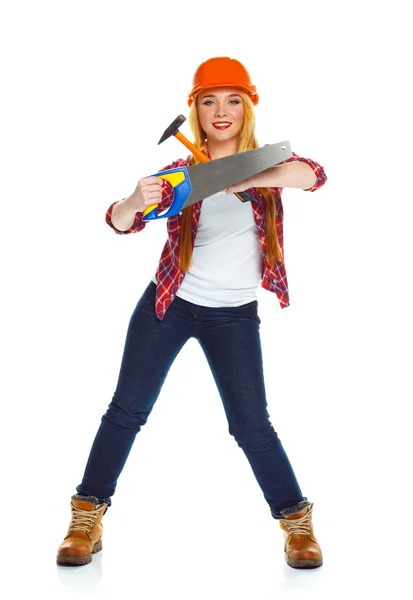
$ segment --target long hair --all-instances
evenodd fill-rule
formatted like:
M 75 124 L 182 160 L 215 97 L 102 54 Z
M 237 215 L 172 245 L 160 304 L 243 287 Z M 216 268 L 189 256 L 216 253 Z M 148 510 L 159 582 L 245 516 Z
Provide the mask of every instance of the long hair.
M 262 186 L 259 190 L 266 202 L 265 218 L 267 235 L 266 242 L 266 259 L 269 266 L 274 266 L 275 260 L 282 261 L 283 258 L 276 231 L 276 210 L 275 199 L 270 188 Z M 238 152 L 248 151 L 259 147 L 255 132 L 255 121 L 254 106 L 246 92 L 239 90 L 244 106 L 244 117 L 243 126 L 239 135 L 239 141 Z M 183 272 L 188 271 L 192 264 L 192 204 L 182 210 L 182 217 L 180 237 L 180 267 Z M 197 110 L 197 95 L 189 110 L 188 122 L 194 139 L 194 145 L 202 151 L 206 148 L 206 135 L 199 122 Z M 190 166 L 201 162 L 191 153 L 190 158 Z

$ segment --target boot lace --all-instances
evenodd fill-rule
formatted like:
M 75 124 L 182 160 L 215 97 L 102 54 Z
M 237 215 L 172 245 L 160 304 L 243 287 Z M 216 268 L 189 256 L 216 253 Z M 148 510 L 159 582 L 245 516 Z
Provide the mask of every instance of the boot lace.
M 302 517 L 295 519 L 282 519 L 283 523 L 288 529 L 288 533 L 292 535 L 295 534 L 302 534 L 306 535 L 313 540 L 313 536 L 311 532 L 311 520 L 312 506 L 308 508 L 308 509 L 306 514 Z
M 82 530 L 89 534 L 97 518 L 102 511 L 104 507 L 104 505 L 97 508 L 89 511 L 85 510 L 72 506 L 72 518 L 71 523 L 69 529 L 68 535 L 73 531 L 78 530 Z

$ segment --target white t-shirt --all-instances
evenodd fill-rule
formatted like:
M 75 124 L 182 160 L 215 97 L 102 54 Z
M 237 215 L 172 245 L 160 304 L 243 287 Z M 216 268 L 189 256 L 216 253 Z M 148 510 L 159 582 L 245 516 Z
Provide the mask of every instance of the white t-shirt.
M 212 307 L 239 306 L 257 299 L 256 290 L 261 281 L 262 265 L 262 250 L 260 245 L 251 202 L 242 203 L 234 194 L 227 195 L 223 192 L 219 192 L 203 200 L 198 229 L 194 245 L 191 268 L 185 275 L 176 295 L 183 299 L 199 305 Z M 157 283 L 155 275 L 152 280 Z

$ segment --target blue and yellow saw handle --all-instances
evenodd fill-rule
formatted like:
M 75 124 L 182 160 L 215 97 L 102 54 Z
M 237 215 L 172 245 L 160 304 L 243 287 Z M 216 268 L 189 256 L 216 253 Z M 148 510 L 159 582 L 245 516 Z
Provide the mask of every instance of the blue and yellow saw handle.
M 155 220 L 175 215 L 179 213 L 189 195 L 192 191 L 192 187 L 189 179 L 188 172 L 186 167 L 179 167 L 168 170 L 162 171 L 152 175 L 167 180 L 173 187 L 173 201 L 168 210 L 168 211 L 160 215 L 158 215 L 156 210 L 158 206 L 158 204 L 149 205 L 143 212 L 143 220 Z

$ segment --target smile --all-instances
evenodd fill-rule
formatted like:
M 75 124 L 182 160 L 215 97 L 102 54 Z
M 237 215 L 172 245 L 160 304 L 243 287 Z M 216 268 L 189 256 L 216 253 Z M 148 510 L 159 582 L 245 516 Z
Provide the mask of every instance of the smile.
M 213 126 L 217 129 L 226 129 L 231 126 L 231 123 L 213 123 Z

